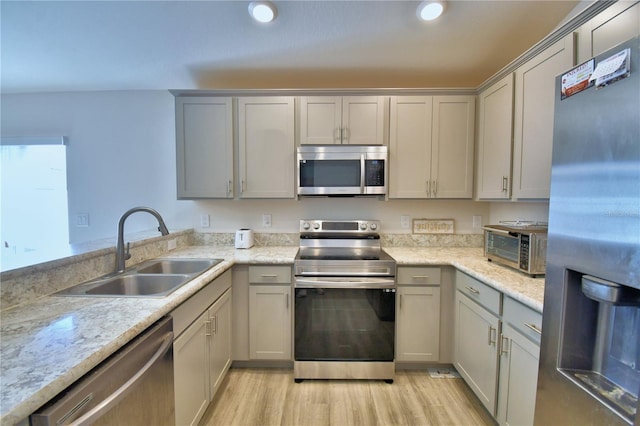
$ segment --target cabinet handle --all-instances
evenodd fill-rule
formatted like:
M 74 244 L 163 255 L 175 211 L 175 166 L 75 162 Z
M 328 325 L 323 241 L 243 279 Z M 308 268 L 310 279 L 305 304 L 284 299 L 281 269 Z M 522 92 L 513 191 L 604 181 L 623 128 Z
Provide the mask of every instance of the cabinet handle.
M 241 191 L 242 193 L 245 192 L 245 180 L 241 180 Z
M 433 196 L 435 199 L 437 192 L 437 181 L 438 183 L 437 179 L 433 181 L 434 185 L 433 186 Z
M 349 132 L 347 127 L 344 127 L 343 129 L 342 142 L 348 141 L 349 136 Z
M 504 336 L 505 335 L 501 334 L 501 341 L 500 348 L 501 354 L 508 354 L 509 352 L 508 346 L 509 344 L 509 338 Z
M 341 142 L 342 133 L 342 129 L 340 128 L 336 128 L 334 131 L 334 139 L 335 141 L 339 141 Z
M 263 274 L 262 273 L 261 278 L 277 278 L 277 274 Z
M 399 298 L 399 307 L 401 310 L 402 306 L 402 293 Z
M 496 345 L 497 329 L 492 327 L 493 326 L 489 325 L 488 336 L 488 345 L 491 346 L 493 345 L 494 346 Z
M 205 324 L 205 335 L 207 336 L 211 336 L 211 323 L 210 321 L 206 321 Z
M 227 193 L 230 194 L 231 194 L 232 190 L 232 181 L 230 180 L 228 180 L 228 184 Z
M 289 294 L 286 294 L 286 308 L 288 311 L 289 307 Z
M 427 197 L 430 197 L 430 195 L 431 189 L 430 191 L 431 186 L 431 182 L 432 181 L 428 180 L 426 182 L 426 191 Z
M 212 322 L 213 328 L 211 332 L 212 336 L 213 335 L 217 334 L 217 315 L 213 317 L 213 321 Z
M 413 277 L 412 275 L 412 280 L 426 280 L 430 277 L 426 275 L 414 275 Z
M 502 190 L 503 192 L 507 192 L 508 190 L 508 178 L 507 176 L 503 176 L 502 181 Z
M 535 325 L 536 324 L 524 323 L 524 325 L 536 333 L 541 335 L 542 331 L 542 330 Z
M 473 287 L 467 286 L 464 288 L 469 292 L 475 295 L 479 295 L 481 293 Z

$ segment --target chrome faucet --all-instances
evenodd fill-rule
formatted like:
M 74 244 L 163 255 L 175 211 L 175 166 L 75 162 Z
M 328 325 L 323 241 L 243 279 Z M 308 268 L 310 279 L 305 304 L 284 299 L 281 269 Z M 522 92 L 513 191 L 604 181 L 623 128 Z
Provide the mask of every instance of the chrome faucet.
M 118 232 L 116 252 L 116 273 L 123 272 L 125 269 L 125 261 L 131 258 L 131 255 L 129 251 L 129 243 L 127 243 L 127 248 L 125 253 L 124 240 L 124 224 L 127 217 L 136 212 L 146 212 L 152 214 L 157 220 L 159 225 L 158 230 L 163 236 L 170 234 L 160 214 L 156 210 L 146 207 L 134 207 L 123 214 L 120 219 L 118 225 Z

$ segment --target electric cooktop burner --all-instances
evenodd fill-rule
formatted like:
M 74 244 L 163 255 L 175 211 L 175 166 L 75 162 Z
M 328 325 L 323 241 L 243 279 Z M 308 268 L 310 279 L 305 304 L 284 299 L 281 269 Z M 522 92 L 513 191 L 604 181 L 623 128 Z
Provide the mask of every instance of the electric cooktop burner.
M 302 220 L 300 224 L 300 248 L 294 262 L 295 274 L 299 276 L 330 275 L 394 276 L 396 267 L 395 260 L 381 248 L 379 231 L 380 227 L 380 221 L 361 220 L 341 221 L 309 220 Z

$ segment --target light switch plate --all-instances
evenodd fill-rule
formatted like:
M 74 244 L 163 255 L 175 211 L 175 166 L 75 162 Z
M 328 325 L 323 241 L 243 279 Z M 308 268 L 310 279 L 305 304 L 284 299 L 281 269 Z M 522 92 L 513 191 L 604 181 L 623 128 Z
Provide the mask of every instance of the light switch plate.
M 79 227 L 89 227 L 89 213 L 77 213 L 76 216 L 76 226 Z
M 272 226 L 272 215 L 270 214 L 263 214 L 262 217 L 262 226 L 268 228 Z
M 402 215 L 400 219 L 401 228 L 404 229 L 409 229 L 411 220 L 410 216 L 406 215 Z
M 201 214 L 200 217 L 200 226 L 204 228 L 206 228 L 210 226 L 210 218 L 209 214 Z

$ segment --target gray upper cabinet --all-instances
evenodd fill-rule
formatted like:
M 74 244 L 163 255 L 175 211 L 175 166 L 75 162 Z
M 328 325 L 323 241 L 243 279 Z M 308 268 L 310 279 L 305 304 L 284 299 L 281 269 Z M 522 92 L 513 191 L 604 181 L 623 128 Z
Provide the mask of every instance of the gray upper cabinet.
M 294 97 L 243 97 L 238 99 L 238 129 L 240 198 L 294 198 L 295 134 L 295 104 Z
M 574 50 L 575 39 L 573 34 L 569 34 L 518 68 L 515 72 L 514 142 L 513 171 L 513 198 L 518 199 L 548 199 L 550 186 L 555 94 L 555 77 L 562 72 L 574 66 Z
M 177 199 L 210 198 L 233 198 L 233 118 L 232 97 L 195 97 L 177 97 L 175 102 L 176 122 Z
M 391 96 L 389 145 L 390 159 L 389 198 L 472 198 L 475 109 L 475 96 Z
M 369 145 L 383 145 L 385 141 L 385 112 L 388 98 L 383 96 L 349 96 L 345 97 L 335 96 L 302 96 L 300 100 L 300 144 L 346 144 Z
M 614 4 L 596 16 L 579 28 L 579 36 L 578 61 L 582 62 L 607 50 L 618 44 L 636 36 L 640 36 L 640 2 L 624 1 L 619 1 Z
M 502 199 L 509 199 L 511 195 L 510 186 L 511 182 L 513 113 L 513 72 L 506 76 L 479 94 L 478 150 L 477 161 L 476 190 L 477 199 L 481 200 Z

